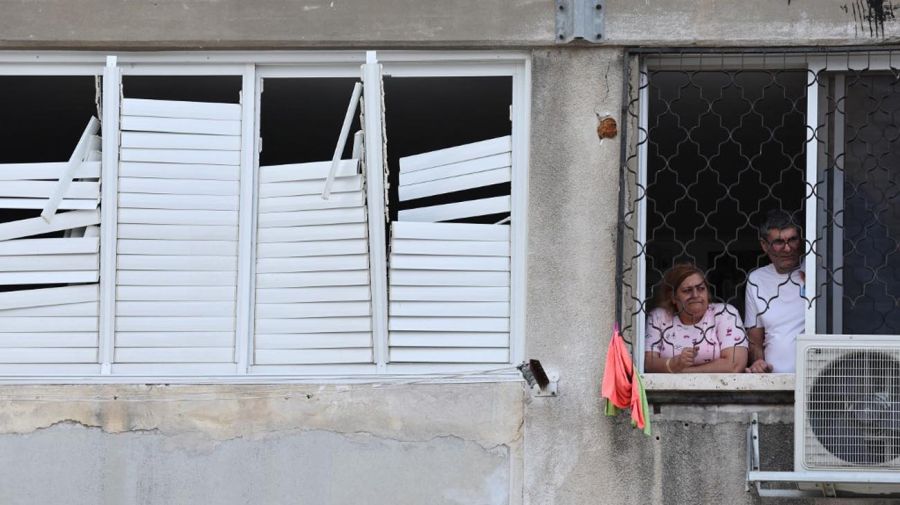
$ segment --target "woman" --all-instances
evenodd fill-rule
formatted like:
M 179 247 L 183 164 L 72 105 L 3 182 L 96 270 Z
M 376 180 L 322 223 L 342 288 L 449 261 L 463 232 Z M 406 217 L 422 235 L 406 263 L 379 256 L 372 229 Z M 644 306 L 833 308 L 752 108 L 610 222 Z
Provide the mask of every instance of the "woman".
M 702 271 L 692 264 L 677 264 L 666 273 L 657 297 L 657 308 L 650 312 L 648 317 L 645 347 L 645 372 L 656 373 L 742 373 L 745 369 L 748 355 L 747 342 L 737 310 L 731 304 L 709 303 L 709 287 Z

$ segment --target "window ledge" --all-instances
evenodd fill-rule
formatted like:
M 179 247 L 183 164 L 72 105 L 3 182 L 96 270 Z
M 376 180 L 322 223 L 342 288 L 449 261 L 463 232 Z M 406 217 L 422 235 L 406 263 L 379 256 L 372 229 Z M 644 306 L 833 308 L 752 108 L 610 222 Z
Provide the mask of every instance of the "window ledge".
M 792 404 L 794 391 L 794 374 L 657 374 L 642 375 L 646 392 L 651 403 L 662 404 L 676 403 L 687 404 Z
M 694 392 L 701 391 L 794 391 L 794 374 L 707 374 L 703 373 L 689 374 L 676 374 L 655 373 L 642 375 L 646 391 L 668 391 L 681 390 Z

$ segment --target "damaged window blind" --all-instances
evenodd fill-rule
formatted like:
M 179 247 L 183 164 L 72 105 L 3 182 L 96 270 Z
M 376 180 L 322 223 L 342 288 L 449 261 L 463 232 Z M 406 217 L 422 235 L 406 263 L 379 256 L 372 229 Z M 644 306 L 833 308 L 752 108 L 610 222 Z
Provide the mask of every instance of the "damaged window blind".
M 367 213 L 364 195 L 364 183 L 357 158 L 340 161 L 328 200 L 321 197 L 331 165 L 331 161 L 268 166 L 260 167 L 257 267 L 255 363 L 259 365 L 286 365 L 372 362 L 371 292 L 369 286 L 369 254 L 367 240 Z
M 67 161 L 40 163 L 0 163 L 0 208 L 5 218 L 0 224 L 0 355 L 0 364 L 77 364 L 98 363 L 99 271 L 99 242 L 100 152 L 99 121 L 91 118 Z
M 392 223 L 390 267 L 389 343 L 390 363 L 505 363 L 509 361 L 510 315 L 510 230 L 508 216 L 495 224 L 466 222 L 487 216 L 510 215 L 510 195 L 479 198 L 476 189 L 511 182 L 511 137 L 505 136 L 487 140 L 401 158 L 398 193 L 400 202 L 422 199 L 425 205 L 398 211 L 398 221 Z M 456 193 L 449 203 L 428 206 L 429 197 Z
M 233 371 L 235 359 L 235 325 L 241 132 L 241 106 L 237 104 L 175 101 L 124 98 L 122 102 L 118 215 L 115 368 L 120 372 L 157 373 L 161 370 L 218 373 Z

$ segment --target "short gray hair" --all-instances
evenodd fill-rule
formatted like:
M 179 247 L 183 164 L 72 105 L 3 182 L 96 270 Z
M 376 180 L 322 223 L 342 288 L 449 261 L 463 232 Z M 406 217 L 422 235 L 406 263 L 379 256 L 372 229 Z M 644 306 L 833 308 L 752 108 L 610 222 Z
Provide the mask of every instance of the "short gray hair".
M 791 228 L 797 229 L 798 233 L 802 234 L 802 229 L 799 224 L 798 220 L 794 219 L 793 215 L 781 209 L 774 209 L 767 212 L 765 219 L 758 229 L 760 238 L 767 238 L 769 230 L 775 229 L 780 230 Z

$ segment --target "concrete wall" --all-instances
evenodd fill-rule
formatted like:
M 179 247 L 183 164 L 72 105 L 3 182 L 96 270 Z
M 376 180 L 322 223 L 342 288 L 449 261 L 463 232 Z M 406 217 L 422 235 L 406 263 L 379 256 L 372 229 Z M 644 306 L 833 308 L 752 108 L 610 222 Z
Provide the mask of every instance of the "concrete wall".
M 473 47 L 478 46 L 505 47 L 553 45 L 555 41 L 555 13 L 553 0 L 445 0 L 440 2 L 411 0 L 213 0 L 0 0 L 0 48 L 214 48 L 383 47 Z M 900 35 L 900 26 L 888 2 L 836 0 L 762 0 L 751 2 L 740 0 L 606 0 L 606 44 L 651 45 L 721 45 L 866 44 L 896 41 Z
M 596 136 L 597 116 L 610 114 L 620 120 L 623 45 L 757 45 L 882 44 L 900 36 L 897 21 L 844 0 L 701 0 L 607 1 L 606 46 L 556 45 L 552 0 L 343 1 L 227 0 L 178 1 L 78 0 L 0 0 L 0 48 L 134 49 L 379 47 L 526 48 L 533 50 L 533 98 L 528 263 L 527 354 L 561 373 L 559 398 L 529 398 L 519 383 L 372 386 L 3 386 L 0 391 L 0 503 L 104 503 L 527 504 L 540 505 L 730 503 L 759 503 L 744 487 L 745 431 L 751 410 L 762 412 L 765 465 L 771 469 L 791 468 L 791 409 L 786 407 L 720 405 L 708 407 L 662 405 L 653 417 L 654 436 L 646 437 L 631 428 L 626 417 L 604 418 L 598 394 L 603 359 L 614 317 L 616 223 L 620 138 L 601 142 Z
M 95 505 L 198 503 L 223 504 L 478 504 L 502 505 L 521 501 L 521 458 L 523 435 L 523 391 L 518 383 L 485 384 L 373 386 L 42 386 L 0 387 L 0 502 L 5 505 L 57 503 Z

